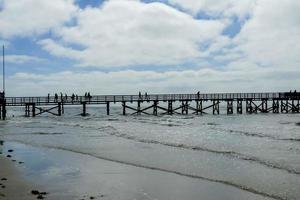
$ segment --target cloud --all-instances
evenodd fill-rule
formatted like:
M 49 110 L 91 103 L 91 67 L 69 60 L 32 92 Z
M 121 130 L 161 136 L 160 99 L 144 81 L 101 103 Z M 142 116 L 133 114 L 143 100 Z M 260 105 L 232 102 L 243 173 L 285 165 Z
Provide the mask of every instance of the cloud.
M 226 71 L 203 68 L 205 69 L 178 71 L 159 72 L 151 71 L 134 71 L 130 70 L 106 73 L 97 71 L 87 72 L 75 72 L 67 71 L 45 75 L 29 73 L 18 73 L 9 77 L 7 81 L 8 87 L 7 92 L 9 96 L 45 95 L 49 92 L 52 94 L 56 92 L 85 94 L 83 92 L 90 91 L 94 94 L 136 94 L 140 91 L 151 93 L 194 93 L 198 91 L 205 92 L 265 92 L 288 91 L 298 85 L 299 87 L 299 82 L 300 70 L 278 70 L 259 68 L 245 71 L 243 70 L 236 70 Z
M 300 11 L 300 2 L 292 0 L 281 1 L 265 0 L 259 0 L 256 5 L 251 18 L 245 24 L 241 30 L 240 34 L 237 35 L 233 42 L 237 45 L 236 51 L 243 52 L 244 58 L 250 63 L 255 63 L 260 66 L 275 68 L 291 68 L 299 70 L 300 60 L 300 45 L 296 45 L 300 43 Z
M 39 42 L 45 50 L 54 55 L 70 58 L 78 61 L 83 66 L 110 67 L 116 66 L 151 65 L 172 65 L 192 61 L 207 55 L 198 50 L 208 44 L 223 31 L 226 23 L 216 20 L 197 20 L 190 16 L 162 3 L 143 3 L 138 1 L 120 0 L 106 1 L 100 8 L 89 7 L 79 12 L 76 18 L 76 25 L 72 26 L 66 26 L 56 31 L 56 35 L 61 41 L 57 41 L 48 38 Z
M 25 55 L 6 55 L 5 57 L 5 61 L 8 63 L 22 64 L 28 62 L 41 62 L 45 60 L 43 59 L 38 57 Z
M 73 0 L 53 0 L 49 1 L 33 0 L 0 0 L 0 37 L 9 38 L 15 36 L 31 36 L 35 34 L 40 34 L 44 33 L 61 25 L 70 20 L 77 10 L 77 7 L 73 4 Z
M 241 1 L 233 0 L 168 0 L 168 2 L 172 5 L 178 6 L 179 7 L 190 12 L 191 14 L 196 15 L 201 12 L 204 13 L 209 16 L 214 17 L 237 17 L 241 20 L 242 20 L 251 14 L 251 12 L 257 0 L 239 0 Z

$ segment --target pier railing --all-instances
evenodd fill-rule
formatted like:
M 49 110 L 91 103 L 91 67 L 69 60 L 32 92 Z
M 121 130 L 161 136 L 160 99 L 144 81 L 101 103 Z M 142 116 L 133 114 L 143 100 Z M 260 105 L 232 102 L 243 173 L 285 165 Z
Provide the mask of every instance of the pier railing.
M 151 101 L 170 101 L 193 100 L 226 100 L 249 99 L 255 100 L 268 99 L 283 99 L 293 97 L 293 93 L 287 96 L 288 93 L 209 93 L 205 94 L 199 93 L 201 94 L 167 94 L 129 95 L 92 95 L 91 97 L 81 96 L 75 96 L 73 99 L 72 96 L 59 96 L 56 99 L 55 96 L 43 97 L 6 97 L 6 104 L 11 106 L 16 105 L 23 105 L 27 103 L 46 104 L 53 104 L 59 102 L 76 104 L 84 101 L 96 103 L 115 102 L 122 102 Z M 298 94 L 294 96 L 298 100 L 300 96 Z

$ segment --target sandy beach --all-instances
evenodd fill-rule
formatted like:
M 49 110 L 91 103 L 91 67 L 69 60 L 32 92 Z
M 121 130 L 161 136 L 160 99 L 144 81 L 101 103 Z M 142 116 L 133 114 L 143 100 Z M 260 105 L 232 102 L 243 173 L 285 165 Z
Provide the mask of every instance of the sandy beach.
M 25 200 L 36 199 L 36 197 L 31 194 L 31 189 L 32 191 L 33 186 L 24 180 L 19 171 L 14 165 L 15 165 L 12 161 L 11 159 L 7 158 L 2 154 L 0 156 L 0 199 L 7 200 L 20 200 L 24 199 Z

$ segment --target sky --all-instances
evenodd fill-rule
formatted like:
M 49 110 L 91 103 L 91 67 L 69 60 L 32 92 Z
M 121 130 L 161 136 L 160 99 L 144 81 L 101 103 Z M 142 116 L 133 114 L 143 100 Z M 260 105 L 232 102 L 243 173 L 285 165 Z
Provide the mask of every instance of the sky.
M 5 45 L 6 81 L 6 96 L 41 96 L 58 92 L 84 94 L 87 90 L 94 94 L 136 94 L 140 91 L 151 93 L 180 93 L 245 92 L 270 92 L 300 90 L 300 1 L 294 0 L 131 0 L 0 0 L 0 44 Z

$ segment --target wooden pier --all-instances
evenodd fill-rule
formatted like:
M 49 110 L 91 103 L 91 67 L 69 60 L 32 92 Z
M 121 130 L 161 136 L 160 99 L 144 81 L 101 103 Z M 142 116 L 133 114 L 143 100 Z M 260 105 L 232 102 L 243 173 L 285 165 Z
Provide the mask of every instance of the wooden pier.
M 245 113 L 249 114 L 256 113 L 300 113 L 300 92 L 287 92 L 281 93 L 237 93 L 183 94 L 159 94 L 137 95 L 94 95 L 89 97 L 83 96 L 70 97 L 64 96 L 57 97 L 53 96 L 43 97 L 0 97 L 0 105 L 1 119 L 5 120 L 7 107 L 18 106 L 25 107 L 25 117 L 34 117 L 45 113 L 49 113 L 53 115 L 59 116 L 63 115 L 65 106 L 75 105 L 82 106 L 82 111 L 81 113 L 84 117 L 88 112 L 88 105 L 96 105 L 103 104 L 106 108 L 106 114 L 110 115 L 110 108 L 111 104 L 117 104 L 121 106 L 120 114 L 127 115 L 138 115 L 142 114 L 151 115 L 162 115 L 166 114 L 170 115 L 175 114 L 185 115 L 190 114 L 220 114 L 220 105 L 221 103 L 225 104 L 224 112 L 229 115 L 234 113 L 241 114 Z

